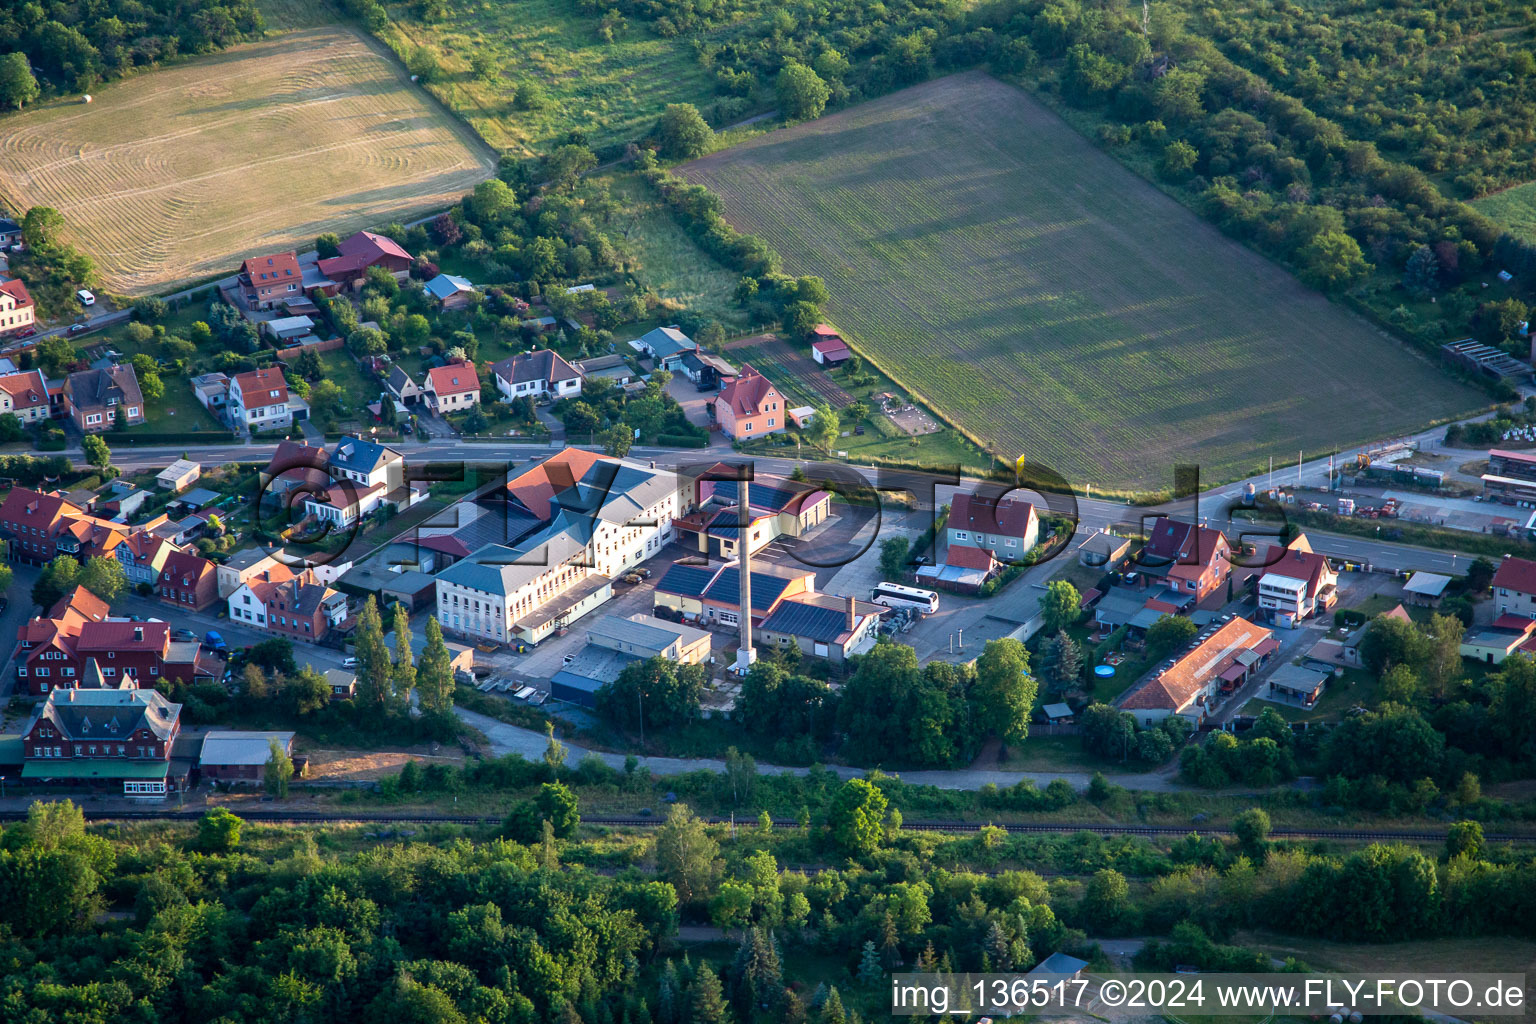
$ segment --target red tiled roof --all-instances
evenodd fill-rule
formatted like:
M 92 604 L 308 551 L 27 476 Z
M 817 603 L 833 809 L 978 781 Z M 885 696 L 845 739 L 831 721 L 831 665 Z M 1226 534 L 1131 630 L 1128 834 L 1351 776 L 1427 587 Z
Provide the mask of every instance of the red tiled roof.
M 1304 551 L 1294 548 L 1287 548 L 1280 559 L 1266 568 L 1265 575 L 1273 575 L 1305 582 L 1308 594 L 1315 597 L 1324 576 L 1329 568 L 1325 556 L 1309 551 Z
M 411 255 L 390 238 L 368 231 L 359 231 L 339 243 L 338 250 L 342 255 L 360 255 L 374 257 L 389 255 L 411 260 Z
M 1491 628 L 1506 630 L 1515 630 L 1524 633 L 1536 627 L 1536 621 L 1525 617 L 1506 613 L 1497 617 L 1491 624 Z
M 24 487 L 14 487 L 0 505 L 0 520 L 25 524 L 51 524 L 61 515 L 83 513 L 83 509 L 56 495 L 46 494 Z
M 1507 589 L 1523 594 L 1536 594 L 1536 561 L 1513 557 L 1505 557 L 1493 577 L 1492 586 L 1497 589 Z
M 439 395 L 447 395 L 474 392 L 480 390 L 480 382 L 473 364 L 461 363 L 432 368 L 428 374 L 430 389 Z
M 234 381 L 238 383 L 242 398 L 242 404 L 246 409 L 259 408 L 275 405 L 286 405 L 289 397 L 288 386 L 281 370 L 273 367 L 267 367 L 235 375 Z M 272 391 L 279 392 L 276 398 L 269 396 Z
M 186 579 L 194 586 L 208 574 L 216 571 L 213 564 L 208 560 L 189 552 L 179 550 L 168 555 L 161 568 L 161 579 L 172 581 Z
M 812 342 L 812 349 L 829 358 L 848 358 L 852 353 L 845 341 L 835 335 L 827 338 L 818 338 Z
M 33 305 L 33 300 L 23 282 L 17 279 L 0 280 L 0 291 L 11 296 L 16 301 L 17 309 Z
M 14 408 L 20 411 L 49 405 L 48 391 L 46 379 L 39 369 L 0 377 L 0 389 L 10 394 Z
M 990 551 L 968 545 L 950 544 L 946 552 L 945 559 L 946 564 L 956 567 L 977 570 L 990 571 L 996 567 L 996 560 Z
M 1239 652 L 1250 649 L 1260 654 L 1267 652 L 1265 642 L 1273 639 L 1271 631 L 1238 617 L 1224 625 L 1203 642 L 1183 655 L 1170 667 L 1130 694 L 1120 705 L 1125 710 L 1163 710 L 1179 712 L 1186 708 L 1199 692 L 1234 665 Z
M 84 623 L 81 627 L 76 646 L 81 652 L 119 650 L 154 650 L 163 651 L 168 639 L 169 623 L 163 622 L 104 621 Z
M 103 621 L 109 613 L 109 604 L 82 586 L 77 585 L 73 590 L 63 596 L 47 613 L 47 618 L 53 620 L 74 621 L 78 624 L 88 621 Z
M 957 528 L 1023 539 L 1037 517 L 1031 502 L 1006 496 L 1000 501 L 992 497 L 975 495 L 962 491 L 953 495 L 947 528 Z
M 775 390 L 771 382 L 748 364 L 743 364 L 738 376 L 725 385 L 715 401 L 725 403 L 738 416 L 751 416 L 761 411 L 764 400 Z
M 290 251 L 249 259 L 241 264 L 241 273 L 248 276 L 253 286 L 258 288 L 271 285 L 280 281 L 297 283 L 302 281 L 302 273 L 295 254 Z
M 510 480 L 507 485 L 508 493 L 531 513 L 542 519 L 550 518 L 550 501 L 556 494 L 569 488 L 584 477 L 598 461 L 607 461 L 607 456 L 580 449 L 566 448 Z
M 1143 553 L 1144 558 L 1151 559 L 1155 567 L 1160 563 L 1169 563 L 1164 570 L 1166 575 L 1181 579 L 1197 579 L 1230 548 L 1220 531 L 1181 522 L 1160 516 L 1152 525 Z

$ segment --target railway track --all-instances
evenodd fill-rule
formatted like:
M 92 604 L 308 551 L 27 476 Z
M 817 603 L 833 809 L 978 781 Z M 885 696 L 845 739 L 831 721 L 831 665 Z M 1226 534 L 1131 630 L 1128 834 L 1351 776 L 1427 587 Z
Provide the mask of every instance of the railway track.
M 348 812 L 309 814 L 273 810 L 238 812 L 243 821 L 268 824 L 340 824 L 419 825 L 449 824 L 480 826 L 500 824 L 500 817 L 468 815 L 437 815 Z M 1060 823 L 1002 823 L 995 826 L 1013 834 L 1070 834 L 1082 831 L 1104 836 L 1125 835 L 1177 839 L 1192 833 L 1223 836 L 1234 835 L 1231 829 L 1217 827 L 1124 825 L 1064 822 Z M 1271 829 L 1270 839 L 1322 839 L 1352 841 L 1402 841 L 1437 842 L 1445 840 L 1446 830 Z M 201 810 L 150 810 L 84 811 L 86 819 L 93 822 L 134 821 L 195 821 L 204 815 Z M 991 823 L 948 820 L 902 822 L 903 830 L 965 834 L 979 831 Z M 655 828 L 665 820 L 656 816 L 582 816 L 583 824 L 611 827 Z M 1536 842 L 1536 834 L 1487 833 L 1486 841 Z M 25 811 L 0 811 L 0 821 L 25 819 Z M 775 829 L 798 829 L 798 822 L 788 819 L 774 819 Z M 755 819 L 744 817 L 734 822 L 744 828 L 755 827 Z M 702 819 L 711 824 L 730 824 L 730 818 L 710 817 Z

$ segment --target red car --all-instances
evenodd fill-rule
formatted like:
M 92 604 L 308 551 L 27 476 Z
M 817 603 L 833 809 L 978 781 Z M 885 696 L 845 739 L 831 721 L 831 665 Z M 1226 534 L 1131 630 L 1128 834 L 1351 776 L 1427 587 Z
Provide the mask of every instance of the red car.
M 16 337 L 21 338 L 27 338 L 36 335 L 37 331 L 35 328 L 27 328 L 17 333 Z

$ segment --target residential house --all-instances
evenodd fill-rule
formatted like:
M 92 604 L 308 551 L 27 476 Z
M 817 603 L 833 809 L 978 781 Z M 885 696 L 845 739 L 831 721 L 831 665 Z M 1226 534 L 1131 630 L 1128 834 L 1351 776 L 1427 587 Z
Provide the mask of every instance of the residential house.
M 236 290 L 243 305 L 250 310 L 268 310 L 287 299 L 301 296 L 303 276 L 295 253 L 290 251 L 245 260 L 238 271 Z
M 744 440 L 783 431 L 787 421 L 784 399 L 778 390 L 764 377 L 749 365 L 743 364 L 739 375 L 727 381 L 711 405 L 714 418 L 725 436 L 734 440 Z
M 780 602 L 777 608 L 763 620 L 756 634 L 759 642 L 764 648 L 796 646 L 803 654 L 822 657 L 840 665 L 851 655 L 865 652 L 874 645 L 877 635 L 876 626 L 885 610 L 883 606 L 828 594 L 807 593 Z
M 0 377 L 0 414 L 12 413 L 23 423 L 32 423 L 49 419 L 51 412 L 47 382 L 41 370 L 33 370 Z M 0 321 L 4 313 L 0 312 Z
M 245 548 L 234 553 L 222 564 L 216 566 L 217 594 L 222 599 L 226 599 L 249 579 L 269 569 L 283 564 L 275 553 L 256 548 Z
M 423 284 L 423 291 L 428 297 L 436 302 L 445 310 L 463 309 L 469 306 L 477 294 L 475 287 L 467 278 L 442 273 Z
M 1496 571 L 1491 585 L 1494 597 L 1495 611 L 1498 616 L 1513 615 L 1536 620 L 1536 562 L 1506 555 Z M 4 525 L 4 508 L 0 506 L 0 526 Z
M 1081 565 L 1094 568 L 1103 568 L 1107 571 L 1115 571 L 1123 561 L 1128 553 L 1131 545 L 1131 540 L 1106 532 L 1095 532 L 1086 538 L 1078 548 L 1078 560 Z
M 93 685 L 150 687 L 160 678 L 177 679 L 190 683 L 215 673 L 211 660 L 201 655 L 196 642 L 185 644 L 171 641 L 168 623 L 82 618 L 92 610 L 77 599 L 69 609 L 55 608 L 47 619 L 34 618 L 18 629 L 17 676 L 19 686 L 37 696 L 54 689 L 88 684 L 88 663 L 95 660 L 102 681 Z
M 1297 537 L 1265 571 L 1258 581 L 1257 599 L 1260 617 L 1286 628 L 1294 628 L 1310 617 L 1331 609 L 1336 604 L 1338 575 L 1325 556 L 1312 552 L 1303 535 Z
M 695 384 L 698 390 L 705 391 L 713 390 L 719 387 L 721 381 L 738 375 L 739 371 L 723 358 L 697 350 L 684 353 L 676 363 L 676 371 Z
M 67 413 L 79 429 L 87 433 L 104 431 L 114 426 L 120 416 L 125 425 L 131 426 L 144 422 L 143 399 L 133 366 L 124 364 L 70 373 L 64 384 L 64 396 Z
M 307 496 L 304 501 L 304 513 L 338 528 L 348 527 L 378 510 L 385 503 L 386 487 L 382 482 L 360 487 L 345 480 L 328 488 L 323 494 Z
M 266 767 L 271 757 L 271 746 L 275 742 L 283 753 L 292 757 L 295 733 L 288 731 L 234 731 L 214 730 L 205 735 L 200 749 L 199 764 L 201 778 L 231 783 L 259 783 L 264 780 Z
M 946 527 L 946 540 L 951 550 L 957 546 L 984 549 L 1001 562 L 1018 563 L 1037 544 L 1040 520 L 1032 503 L 1016 497 L 978 494 L 961 491 L 952 496 Z
M 236 429 L 248 429 L 252 432 L 285 429 L 291 426 L 294 418 L 290 405 L 290 392 L 283 372 L 278 367 L 267 367 L 238 374 L 231 379 L 228 394 L 228 416 Z
M 167 556 L 162 565 L 157 585 L 157 595 L 161 602 L 182 609 L 201 611 L 213 605 L 219 599 L 216 566 L 212 562 L 189 552 L 177 551 Z
M 156 475 L 157 487 L 177 493 L 184 491 L 200 478 L 201 472 L 199 464 L 185 459 L 177 459 Z
M 392 366 L 386 382 L 386 388 L 400 403 L 408 407 L 414 406 L 421 400 L 422 392 L 420 387 L 403 367 L 397 363 Z
M 330 460 L 323 448 L 285 439 L 279 443 L 262 475 L 262 504 L 288 500 L 283 497 L 291 491 L 318 493 L 327 489 L 335 482 L 327 469 Z
M 227 599 L 230 620 L 260 627 L 269 632 L 309 641 L 320 641 L 333 629 L 343 626 L 347 619 L 347 605 L 345 595 L 320 582 L 313 569 L 305 569 L 296 574 L 283 565 L 275 565 L 249 577 Z
M 480 382 L 474 366 L 468 363 L 456 363 L 429 369 L 423 391 L 428 408 L 440 415 L 468 410 L 480 402 Z
M 558 354 L 549 350 L 541 349 L 518 354 L 493 364 L 492 375 L 498 390 L 509 399 L 524 397 L 536 398 L 547 395 L 555 399 L 579 396 L 582 388 L 582 375 L 578 370 Z
M 13 219 L 6 217 L 0 217 L 0 250 L 22 243 L 23 237 L 21 225 Z
M 35 303 L 22 280 L 0 275 L 0 334 L 26 329 L 35 325 Z
M 1197 605 L 1226 585 L 1231 573 L 1231 547 L 1220 531 L 1159 516 L 1151 525 L 1146 544 L 1137 558 L 1137 571 L 1162 581 L 1170 588 L 1193 595 Z
M 340 242 L 338 256 L 318 260 L 318 270 L 327 283 L 348 290 L 356 290 L 365 282 L 368 269 L 375 266 L 382 267 L 402 283 L 408 277 L 412 260 L 412 256 L 391 239 L 372 232 L 360 231 Z
M 84 514 L 84 510 L 57 495 L 44 493 L 17 485 L 11 489 L 0 506 L 0 538 L 6 540 L 6 557 L 40 565 L 50 561 L 59 554 L 56 542 L 57 533 L 75 516 Z
M 382 484 L 386 495 L 395 495 L 405 487 L 405 460 L 398 451 L 370 440 L 352 436 L 346 436 L 338 440 L 328 457 L 328 467 L 333 478 L 347 480 L 364 488 Z
M 697 347 L 695 342 L 675 326 L 654 328 L 639 339 L 630 342 L 631 347 L 641 352 L 651 359 L 655 368 L 673 370 L 686 352 L 696 351 Z
M 131 534 L 113 549 L 113 555 L 123 567 L 127 581 L 132 586 L 150 586 L 158 588 L 161 570 L 170 555 L 179 551 L 177 545 L 148 529 Z
M 172 703 L 154 689 L 69 689 L 51 690 L 23 731 L 23 765 L 21 777 L 24 782 L 75 785 L 94 783 L 121 784 L 123 795 L 131 797 L 161 797 L 184 788 L 186 771 L 172 768 L 172 749 L 180 731 L 181 705 Z
M 1150 726 L 1165 717 L 1180 715 L 1198 726 L 1212 707 L 1219 692 L 1237 689 L 1280 647 L 1270 631 L 1239 616 L 1207 634 L 1174 660 L 1172 665 L 1154 670 L 1142 684 L 1121 697 L 1116 703 L 1119 708 L 1132 714 L 1142 726 Z

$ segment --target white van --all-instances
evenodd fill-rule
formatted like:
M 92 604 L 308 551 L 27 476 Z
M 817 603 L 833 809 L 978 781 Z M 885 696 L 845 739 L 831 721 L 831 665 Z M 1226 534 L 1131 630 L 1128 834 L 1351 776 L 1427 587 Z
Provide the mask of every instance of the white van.
M 96 301 L 96 297 L 88 290 L 82 289 L 77 291 L 77 297 L 82 305 L 88 307 L 94 305 Z

